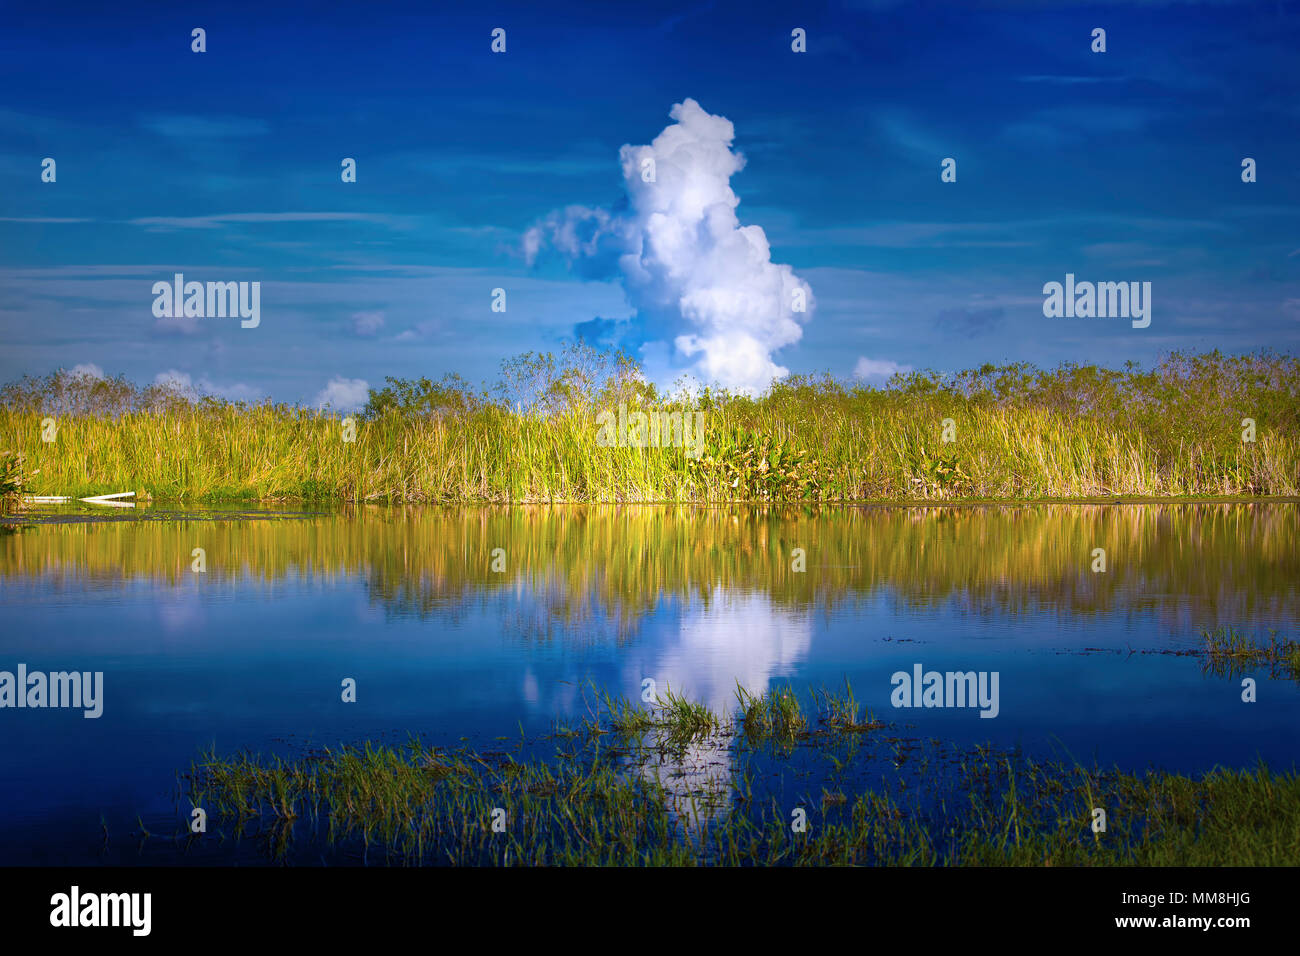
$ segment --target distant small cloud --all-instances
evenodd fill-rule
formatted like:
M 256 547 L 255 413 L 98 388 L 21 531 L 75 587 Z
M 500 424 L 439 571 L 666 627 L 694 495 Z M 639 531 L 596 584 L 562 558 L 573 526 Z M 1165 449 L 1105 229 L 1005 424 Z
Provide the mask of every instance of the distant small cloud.
M 92 363 L 81 363 L 76 365 L 69 371 L 69 375 L 73 378 L 88 377 L 95 379 L 103 379 L 105 376 L 102 368 L 96 364 Z
M 436 320 L 427 320 L 419 323 L 413 328 L 409 328 L 401 332 L 394 337 L 393 341 L 400 342 L 420 341 L 431 337 L 443 331 L 442 322 Z
M 369 396 L 368 383 L 362 379 L 349 379 L 341 377 L 336 377 L 331 379 L 324 389 L 317 395 L 315 403 L 319 408 L 328 408 L 338 411 L 354 411 L 366 404 Z
M 374 337 L 384 328 L 385 322 L 384 313 L 376 311 L 365 311 L 354 313 L 351 317 L 351 322 L 353 333 L 361 337 Z
M 883 383 L 895 374 L 905 374 L 913 371 L 913 367 L 909 365 L 902 365 L 890 360 L 880 360 L 863 357 L 859 357 L 854 369 L 854 377 L 862 381 Z
M 955 309 L 945 310 L 936 315 L 935 324 L 939 330 L 972 335 L 988 332 L 1000 324 L 1004 316 L 1004 309 L 999 306 L 986 309 Z
M 154 385 L 166 387 L 190 397 L 207 396 L 214 396 L 231 401 L 255 402 L 264 397 L 265 393 L 261 390 L 244 383 L 234 383 L 227 385 L 220 385 L 204 376 L 195 381 L 190 374 L 176 369 L 169 369 L 157 374 L 154 379 Z
M 163 335 L 196 335 L 199 331 L 199 324 L 197 318 L 178 316 L 161 318 L 154 322 L 153 329 L 156 334 Z
M 173 369 L 158 373 L 155 377 L 153 384 L 183 390 L 192 388 L 192 379 L 190 375 Z

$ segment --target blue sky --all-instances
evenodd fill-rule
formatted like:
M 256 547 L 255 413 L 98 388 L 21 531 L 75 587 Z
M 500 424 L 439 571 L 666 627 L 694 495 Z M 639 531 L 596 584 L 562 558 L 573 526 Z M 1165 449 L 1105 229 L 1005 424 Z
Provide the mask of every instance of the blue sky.
M 233 397 L 344 404 L 389 375 L 492 379 L 502 358 L 586 333 L 646 357 L 657 378 L 693 368 L 676 341 L 697 320 L 648 303 L 608 257 L 525 256 L 527 231 L 572 206 L 632 218 L 619 148 L 653 143 L 686 99 L 731 122 L 745 167 L 730 178 L 740 225 L 762 227 L 773 263 L 787 265 L 815 298 L 794 339 L 769 350 L 774 366 L 878 382 L 893 367 L 956 369 L 986 362 L 1152 361 L 1171 349 L 1296 350 L 1300 321 L 1300 4 L 967 2 L 718 3 L 467 5 L 462 12 L 427 3 L 206 5 L 182 12 L 151 4 L 106 9 L 7 4 L 0 39 L 0 381 L 88 363 L 145 383 L 167 375 Z M 261 324 L 245 330 L 236 320 L 159 321 L 150 287 L 178 272 L 196 281 L 260 281 Z M 1069 273 L 1083 280 L 1152 282 L 1152 322 L 1044 318 L 1042 286 Z M 357 159 L 357 183 L 340 181 L 342 158 Z M 957 159 L 957 182 L 940 182 L 940 161 Z M 1258 182 L 1241 182 L 1242 158 L 1257 160 Z M 207 30 L 207 53 L 191 52 L 192 28 Z M 791 51 L 792 28 L 807 30 L 807 53 Z M 41 182 L 42 158 L 57 160 L 57 182 Z M 506 53 L 490 51 L 493 28 L 506 29 Z M 1106 29 L 1107 52 L 1091 52 L 1093 28 Z M 492 289 L 507 290 L 506 312 L 492 312 Z

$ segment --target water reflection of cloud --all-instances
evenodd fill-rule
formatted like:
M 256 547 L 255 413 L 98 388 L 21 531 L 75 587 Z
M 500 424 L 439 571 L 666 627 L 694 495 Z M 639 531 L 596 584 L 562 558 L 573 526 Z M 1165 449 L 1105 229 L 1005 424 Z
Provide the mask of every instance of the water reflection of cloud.
M 735 711 L 737 685 L 757 694 L 766 690 L 773 678 L 791 676 L 797 664 L 808 656 L 813 630 L 812 612 L 777 607 L 767 593 L 715 587 L 707 601 L 694 601 L 683 608 L 676 634 L 649 648 L 627 674 L 629 683 L 639 687 L 645 677 L 653 678 L 660 693 L 668 688 L 694 702 L 703 703 L 725 719 Z M 667 793 L 674 816 L 685 825 L 705 824 L 727 806 L 734 767 L 734 755 L 729 746 L 711 740 L 656 754 L 641 770 L 646 776 L 657 777 Z
M 707 601 L 694 601 L 683 608 L 676 635 L 646 649 L 633 666 L 640 669 L 629 673 L 630 683 L 640 686 L 642 678 L 653 678 L 661 691 L 667 686 L 694 701 L 705 703 L 717 713 L 730 713 L 736 704 L 736 684 L 756 693 L 765 690 L 772 678 L 792 675 L 797 663 L 808 656 L 813 628 L 812 611 L 778 607 L 766 592 L 738 590 L 716 587 Z
M 159 629 L 164 633 L 173 636 L 183 636 L 196 632 L 200 626 L 203 618 L 200 596 L 196 589 L 181 590 L 177 589 L 170 591 L 159 591 L 153 599 Z

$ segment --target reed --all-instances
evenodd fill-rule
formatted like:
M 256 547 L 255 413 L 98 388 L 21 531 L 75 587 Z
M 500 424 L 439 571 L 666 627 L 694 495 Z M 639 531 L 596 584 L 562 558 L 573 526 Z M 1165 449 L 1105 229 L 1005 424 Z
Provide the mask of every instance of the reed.
M 880 389 L 794 376 L 757 398 L 707 389 L 692 396 L 665 396 L 640 379 L 626 357 L 595 352 L 580 344 L 559 355 L 527 355 L 506 363 L 497 386 L 477 392 L 460 380 L 390 380 L 359 414 L 354 441 L 344 441 L 341 415 L 274 403 L 251 405 L 134 386 L 122 379 L 74 379 L 63 372 L 0 389 L 0 448 L 21 453 L 34 471 L 30 493 L 83 495 L 132 490 L 142 497 L 191 501 L 284 499 L 431 502 L 861 501 L 1223 496 L 1294 496 L 1300 493 L 1300 362 L 1289 356 L 1172 355 L 1150 371 L 1067 365 L 1053 371 L 991 366 L 952 375 L 920 372 L 896 377 Z M 619 408 L 703 414 L 703 445 L 697 458 L 688 448 L 601 444 L 599 415 Z M 42 441 L 41 422 L 49 416 L 59 425 L 54 442 Z M 953 419 L 956 441 L 943 442 L 943 419 Z M 1241 440 L 1246 418 L 1255 421 L 1255 442 Z
M 20 493 L 26 478 L 23 467 L 22 457 L 11 452 L 0 452 L 0 515 L 15 510 L 20 501 Z

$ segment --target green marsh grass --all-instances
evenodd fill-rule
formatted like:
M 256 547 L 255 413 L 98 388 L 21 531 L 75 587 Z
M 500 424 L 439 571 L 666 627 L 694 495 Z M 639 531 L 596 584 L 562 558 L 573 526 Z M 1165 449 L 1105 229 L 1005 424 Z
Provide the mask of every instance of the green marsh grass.
M 798 697 L 791 687 L 785 686 L 771 689 L 760 695 L 754 695 L 738 685 L 736 695 L 740 713 L 739 720 L 741 730 L 749 743 L 768 741 L 787 748 L 807 732 L 808 722 L 802 711 Z
M 1238 675 L 1249 667 L 1265 666 L 1294 680 L 1300 681 L 1300 642 L 1287 638 L 1279 639 L 1276 631 L 1270 630 L 1267 644 L 1245 633 L 1234 626 L 1221 626 L 1215 629 L 1202 631 L 1207 669 L 1218 674 Z
M 526 355 L 506 363 L 496 387 L 476 391 L 461 380 L 394 380 L 371 394 L 352 443 L 342 441 L 341 415 L 282 404 L 243 404 L 61 373 L 11 384 L 0 391 L 0 449 L 22 453 L 37 474 L 29 492 L 78 496 L 128 490 L 159 499 L 194 501 L 307 499 L 361 502 L 754 502 L 1065 499 L 1130 497 L 1295 496 L 1300 493 L 1300 361 L 1268 352 L 1239 357 L 1173 354 L 1151 370 L 1068 365 L 1049 372 L 1019 365 L 945 374 L 916 371 L 875 389 L 825 378 L 791 377 L 758 398 L 706 390 L 689 399 L 659 394 L 623 355 L 600 353 L 579 344 L 558 355 Z M 596 416 L 622 403 L 633 409 L 703 411 L 705 441 L 699 459 L 680 448 L 601 447 Z M 58 440 L 42 443 L 40 421 L 48 415 L 58 420 Z M 940 442 L 945 417 L 957 425 L 957 442 Z M 1256 442 L 1240 438 L 1246 417 L 1256 421 Z
M 561 740 L 554 755 L 485 753 L 431 747 L 413 738 L 404 749 L 364 743 L 294 757 L 202 754 L 183 777 L 186 806 L 201 806 L 231 827 L 236 839 L 256 839 L 270 857 L 291 862 L 297 845 L 345 847 L 365 859 L 397 864 L 550 865 L 825 865 L 1206 866 L 1300 865 L 1300 775 L 1260 767 L 1218 770 L 1196 777 L 1153 770 L 1137 774 L 1030 758 L 1019 752 L 909 741 L 889 733 L 861 735 L 855 709 L 853 720 L 828 721 L 828 733 L 799 735 L 797 749 L 731 750 L 727 774 L 682 789 L 680 770 L 657 745 L 614 747 L 599 733 Z M 782 694 L 756 695 L 739 690 L 740 713 L 701 720 L 692 706 L 685 728 L 744 740 L 747 714 L 772 731 L 771 715 L 790 710 Z M 785 798 L 767 784 L 784 774 L 803 779 L 799 755 L 807 752 L 836 757 L 838 766 L 817 791 Z M 795 835 L 789 826 L 792 806 L 805 808 L 809 831 Z M 903 771 L 882 773 L 880 768 L 904 751 L 915 753 Z M 657 731 L 674 740 L 683 729 L 674 718 L 659 721 Z M 1107 810 L 1108 828 L 1094 833 L 1091 824 L 1096 806 Z M 505 832 L 492 832 L 493 811 L 505 810 Z M 670 713 L 688 713 L 681 698 L 673 698 Z M 833 711 L 843 713 L 852 690 Z
M 638 706 L 625 697 L 614 698 L 606 691 L 602 692 L 598 691 L 598 699 L 604 704 L 607 725 L 612 733 L 624 738 L 643 735 L 655 728 L 657 722 L 652 711 Z
M 706 739 L 721 730 L 723 722 L 707 706 L 676 693 L 666 686 L 663 692 L 657 695 L 658 718 L 655 726 L 666 731 L 666 739 L 671 744 L 682 745 Z
M 824 687 L 819 689 L 816 695 L 820 711 L 820 721 L 833 732 L 846 733 L 864 733 L 879 729 L 885 726 L 883 722 L 874 719 L 870 711 L 858 704 L 850 684 L 846 677 L 843 692 L 836 692 Z
M 22 489 L 32 476 L 26 472 L 22 455 L 7 451 L 0 451 L 0 514 L 16 510 L 21 498 Z

